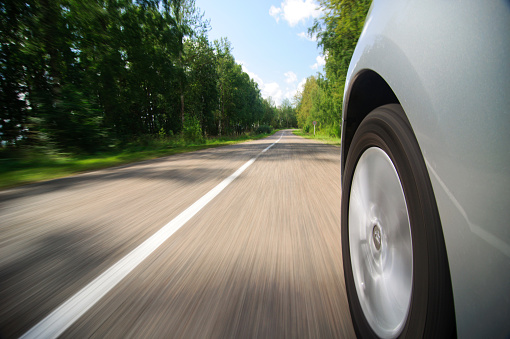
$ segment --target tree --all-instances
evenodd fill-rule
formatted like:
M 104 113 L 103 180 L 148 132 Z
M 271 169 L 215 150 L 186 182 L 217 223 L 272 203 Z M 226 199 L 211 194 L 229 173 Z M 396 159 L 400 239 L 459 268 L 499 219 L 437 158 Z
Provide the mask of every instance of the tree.
M 26 70 L 21 66 L 25 64 L 25 57 L 23 50 L 24 31 L 26 31 L 32 20 L 33 13 L 32 6 L 20 6 L 18 2 L 8 1 L 0 3 L 0 39 L 0 140 L 3 145 L 7 145 L 14 146 L 25 133 L 26 126 L 29 113 L 29 108 L 25 99 L 28 88 L 26 76 Z
M 178 76 L 179 82 L 181 109 L 181 115 L 182 123 L 184 124 L 185 105 L 184 98 L 185 97 L 184 90 L 185 85 L 184 54 L 185 53 L 184 46 L 185 39 L 192 38 L 194 34 L 198 31 L 200 35 L 204 34 L 208 26 L 208 22 L 203 20 L 203 15 L 195 5 L 195 0 L 166 0 L 162 3 L 165 9 L 165 13 L 173 18 L 175 26 L 175 32 L 177 39 L 178 61 L 179 71 L 180 71 Z
M 276 107 L 274 102 L 272 98 L 270 97 L 266 99 L 263 99 L 262 104 L 262 115 L 261 119 L 256 122 L 260 125 L 266 125 L 268 126 L 273 125 L 274 121 L 274 117 L 276 116 Z
M 314 116 L 313 103 L 314 97 L 318 90 L 318 84 L 316 78 L 312 76 L 308 78 L 307 77 L 302 93 L 298 94 L 297 115 L 297 119 L 298 127 L 302 129 L 307 133 L 310 129 L 312 123 L 316 117 Z
M 235 73 L 235 60 L 231 53 L 231 43 L 226 39 L 224 38 L 218 41 L 215 41 L 215 47 L 217 58 L 217 66 L 219 78 L 218 78 L 219 108 L 217 116 L 218 124 L 218 134 L 221 136 L 224 130 L 229 133 L 230 116 L 234 114 L 235 106 L 234 98 L 235 92 L 235 85 L 234 81 Z
M 216 126 L 214 122 L 214 112 L 218 105 L 218 90 L 217 86 L 218 78 L 217 61 L 214 49 L 209 42 L 207 36 L 203 35 L 190 39 L 185 42 L 187 88 L 186 87 L 185 98 L 187 105 L 186 114 L 195 117 L 199 120 L 202 131 L 208 134 L 216 134 Z
M 229 41 L 225 38 L 215 42 L 215 51 L 217 58 L 219 106 L 217 111 L 218 129 L 218 133 L 240 133 L 253 127 L 255 123 L 260 121 L 264 111 L 260 91 L 257 84 L 242 70 L 242 66 L 236 63 L 231 51 L 231 46 Z M 267 120 L 268 124 L 271 122 L 271 118 Z
M 296 127 L 297 125 L 296 111 L 292 105 L 289 99 L 285 98 L 282 102 L 280 106 L 278 107 L 277 114 L 279 118 L 280 122 L 280 126 L 278 127 L 286 127 L 284 128 Z
M 313 36 L 317 36 L 318 43 L 326 57 L 326 63 L 325 67 L 326 75 L 307 79 L 304 91 L 297 98 L 297 105 L 298 125 L 306 131 L 310 130 L 312 121 L 316 119 L 319 123 L 319 129 L 325 133 L 334 136 L 340 136 L 340 128 L 342 99 L 348 66 L 364 23 L 365 18 L 371 2 L 370 0 L 320 0 L 320 4 L 323 10 L 323 16 L 316 20 L 308 33 Z
M 13 0 L 0 3 L 1 34 L 0 39 L 0 100 L 0 145 L 36 144 L 66 152 L 93 152 L 108 144 L 110 140 L 127 141 L 139 136 L 182 131 L 186 120 L 190 126 L 210 134 L 239 133 L 251 128 L 264 118 L 264 105 L 257 85 L 242 69 L 232 56 L 230 43 L 225 39 L 210 45 L 207 36 L 208 24 L 193 0 Z

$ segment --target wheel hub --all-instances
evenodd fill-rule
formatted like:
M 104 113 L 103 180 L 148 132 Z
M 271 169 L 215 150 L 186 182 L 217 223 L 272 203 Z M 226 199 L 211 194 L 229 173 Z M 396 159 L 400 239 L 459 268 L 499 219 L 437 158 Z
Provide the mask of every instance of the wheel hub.
M 374 244 L 376 250 L 379 251 L 381 248 L 382 237 L 381 232 L 380 226 L 376 224 L 373 228 L 372 233 L 373 244 Z
M 399 176 L 389 156 L 381 148 L 373 147 L 364 151 L 357 163 L 352 180 L 349 203 L 348 228 L 352 272 L 359 302 L 366 319 L 376 334 L 382 338 L 396 338 L 402 331 L 410 308 L 413 273 L 413 256 L 410 225 L 406 202 Z

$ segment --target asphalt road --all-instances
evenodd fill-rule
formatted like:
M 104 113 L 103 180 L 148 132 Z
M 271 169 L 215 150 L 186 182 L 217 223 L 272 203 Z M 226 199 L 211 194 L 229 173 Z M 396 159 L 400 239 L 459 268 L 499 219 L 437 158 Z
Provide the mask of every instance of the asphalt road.
M 74 321 L 62 329 L 61 337 L 79 338 L 354 338 L 344 285 L 340 243 L 340 148 L 293 136 L 290 131 L 282 131 L 269 138 L 227 147 L 206 150 L 60 179 L 0 192 L 0 337 L 5 338 L 19 337 L 41 322 L 44 318 L 131 252 L 251 159 L 257 158 L 249 167 L 102 297 Z M 278 140 L 267 152 L 260 152 Z

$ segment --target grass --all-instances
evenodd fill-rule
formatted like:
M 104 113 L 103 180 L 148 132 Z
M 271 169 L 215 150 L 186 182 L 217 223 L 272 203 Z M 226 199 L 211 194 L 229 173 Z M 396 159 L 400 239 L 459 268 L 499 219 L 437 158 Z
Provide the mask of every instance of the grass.
M 318 131 L 315 136 L 313 134 L 307 133 L 306 133 L 302 130 L 294 130 L 293 133 L 298 136 L 304 137 L 305 138 L 317 140 L 324 143 L 333 145 L 338 146 L 340 146 L 341 142 L 341 138 L 337 137 L 332 137 L 328 135 L 322 134 Z
M 107 152 L 93 155 L 46 154 L 32 150 L 19 152 L 9 156 L 0 153 L 0 189 L 10 188 L 26 184 L 69 176 L 74 174 L 132 163 L 176 154 L 195 151 L 203 149 L 224 146 L 264 138 L 270 134 L 261 134 L 257 135 L 244 135 L 233 137 L 209 138 L 202 142 L 196 143 L 187 143 L 177 138 L 155 139 L 147 138 L 130 143 L 121 148 Z

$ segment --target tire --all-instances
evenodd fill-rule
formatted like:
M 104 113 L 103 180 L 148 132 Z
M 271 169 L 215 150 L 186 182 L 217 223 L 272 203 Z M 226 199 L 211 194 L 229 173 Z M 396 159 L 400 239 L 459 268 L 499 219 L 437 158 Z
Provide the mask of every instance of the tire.
M 354 136 L 347 155 L 342 187 L 341 218 L 341 235 L 345 282 L 354 329 L 359 338 L 450 338 L 456 336 L 456 330 L 452 291 L 448 263 L 439 215 L 428 173 L 417 140 L 401 106 L 393 104 L 380 107 L 371 112 L 361 123 Z

